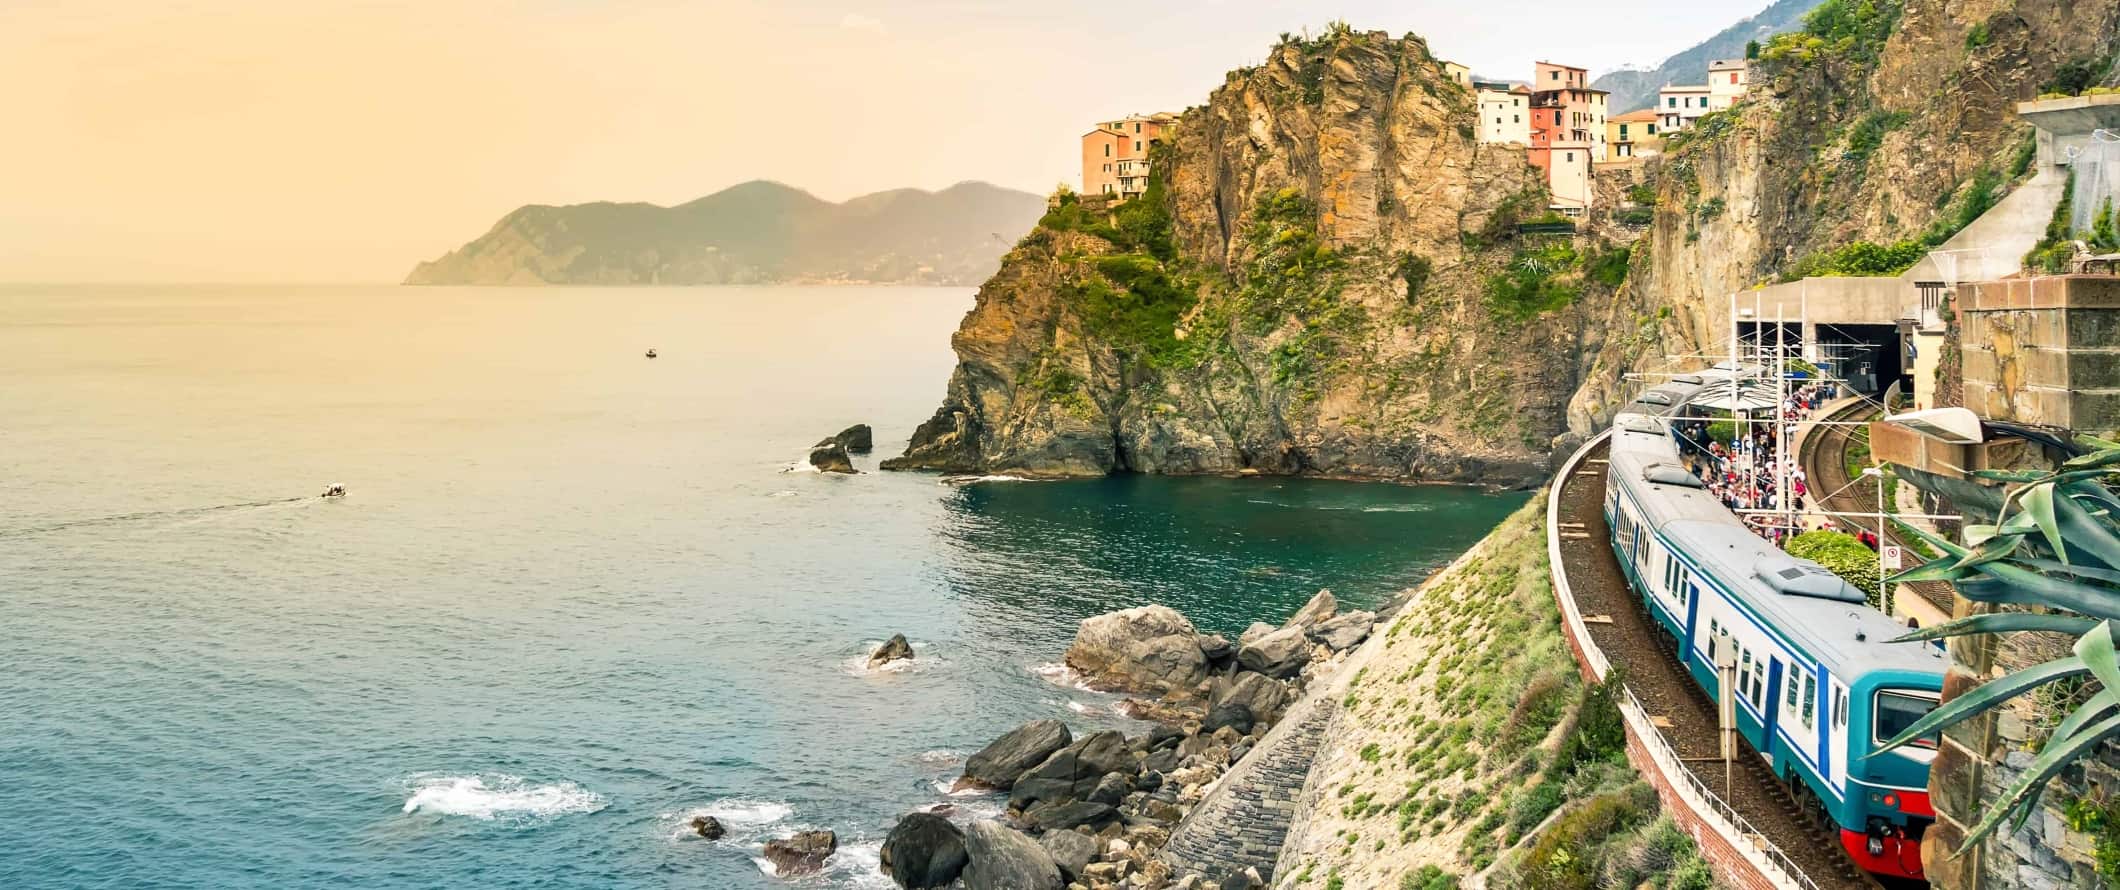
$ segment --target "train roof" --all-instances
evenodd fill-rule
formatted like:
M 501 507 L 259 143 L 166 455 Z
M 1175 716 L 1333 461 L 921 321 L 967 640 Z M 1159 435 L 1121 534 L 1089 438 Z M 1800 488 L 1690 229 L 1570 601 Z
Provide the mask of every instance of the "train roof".
M 1645 523 L 1680 542 L 1752 611 L 1838 674 L 1848 675 L 1880 669 L 1939 674 L 1945 669 L 1939 651 L 1929 645 L 1889 643 L 1907 629 L 1867 604 L 1862 593 L 1814 562 L 1793 557 L 1751 532 L 1732 511 L 1692 480 L 1691 484 L 1649 480 L 1671 478 L 1668 470 L 1685 466 L 1661 418 L 1630 412 L 1617 416 L 1609 454 L 1609 478 L 1632 493 Z

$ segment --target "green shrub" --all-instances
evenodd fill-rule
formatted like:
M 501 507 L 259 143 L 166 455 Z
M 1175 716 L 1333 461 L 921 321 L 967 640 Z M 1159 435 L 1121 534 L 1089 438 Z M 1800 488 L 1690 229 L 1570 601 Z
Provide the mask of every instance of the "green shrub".
M 1631 186 L 1627 193 L 1627 197 L 1630 202 L 1644 206 L 1654 206 L 1658 200 L 1658 196 L 1655 188 L 1647 183 Z
M 1790 555 L 1817 562 L 1866 595 L 1873 605 L 1881 601 L 1881 592 L 1878 554 L 1851 535 L 1833 530 L 1818 530 L 1800 534 L 1789 540 L 1786 550 Z
M 1889 112 L 1878 110 L 1864 115 L 1850 128 L 1843 157 L 1860 162 L 1865 161 L 1881 144 L 1885 135 L 1903 125 L 1910 119 L 1911 115 L 1905 112 Z
M 2037 144 L 2035 132 L 2026 132 L 2009 164 L 2008 175 L 2011 180 L 2019 179 L 2029 172 L 2036 157 Z
M 1548 780 L 1533 787 L 1514 801 L 1510 809 L 1505 836 L 1505 845 L 1514 845 L 1528 832 L 1542 822 L 1565 802 L 1563 787 L 1560 782 Z
M 1974 50 L 1991 44 L 1993 40 L 1988 24 L 1984 21 L 1973 26 L 1967 33 L 1965 39 L 1965 45 L 1968 50 Z
M 1902 273 L 1926 255 L 1928 247 L 1916 240 L 1906 240 L 1887 245 L 1881 245 L 1867 241 L 1858 241 L 1839 248 L 1812 254 L 1798 261 L 1785 276 L 1788 280 L 1813 276 L 1893 276 Z
M 1647 207 L 1623 208 L 1615 213 L 1615 219 L 1622 224 L 1632 226 L 1645 226 L 1651 224 L 1654 219 L 1654 209 Z
M 1631 248 L 1625 244 L 1614 249 L 1595 254 L 1588 263 L 1588 277 L 1608 288 L 1617 288 L 1624 282 L 1628 273 Z
M 1522 322 L 1546 312 L 1561 309 L 1573 303 L 1580 295 L 1580 286 L 1571 281 L 1581 264 L 1581 257 L 1567 241 L 1554 241 L 1543 246 L 1517 251 L 1506 271 L 1489 277 L 1486 283 L 1487 304 L 1497 316 L 1507 321 Z
M 2059 200 L 2042 239 L 2026 256 L 2023 262 L 2026 268 L 2051 274 L 2065 272 L 2074 255 L 2071 226 L 2073 211 L 2072 203 L 2075 179 L 2075 171 L 2070 169 Z
M 2057 66 L 2053 75 L 2041 88 L 2042 94 L 2050 93 L 2071 96 L 2081 95 L 2092 87 L 2109 65 L 2106 59 L 2094 57 L 2079 57 Z
M 1409 303 L 1416 301 L 1432 273 L 1432 263 L 1426 256 L 1409 252 L 1400 254 L 1395 271 L 1398 278 L 1403 282 L 1405 298 Z
M 2086 239 L 2092 248 L 2102 251 L 2109 252 L 2120 249 L 2120 236 L 2116 236 L 2114 214 L 2114 203 L 2112 197 L 2107 197 L 2094 218 L 2091 232 Z
M 1457 890 L 1459 883 L 1458 875 L 1447 872 L 1434 864 L 1423 865 L 1419 870 L 1402 875 L 1398 884 L 1399 890 Z

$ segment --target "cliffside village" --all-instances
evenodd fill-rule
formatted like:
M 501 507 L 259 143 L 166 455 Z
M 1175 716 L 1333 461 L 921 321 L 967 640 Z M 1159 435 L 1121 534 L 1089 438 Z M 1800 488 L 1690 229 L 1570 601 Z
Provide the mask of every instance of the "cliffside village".
M 1749 86 L 1747 62 L 1741 60 L 1711 60 L 1703 84 L 1663 86 L 1651 107 L 1616 115 L 1608 115 L 1608 92 L 1591 87 L 1586 68 L 1539 61 L 1529 83 L 1476 79 L 1466 65 L 1445 61 L 1440 64 L 1451 79 L 1474 94 L 1478 112 L 1477 139 L 1482 143 L 1523 145 L 1529 161 L 1545 173 L 1555 211 L 1570 215 L 1582 213 L 1593 203 L 1592 174 L 1595 165 L 1630 164 L 1659 153 L 1664 137 L 1688 128 L 1704 115 L 1729 108 L 1744 96 Z M 1111 194 L 1124 200 L 1147 190 L 1150 148 L 1177 119 L 1173 113 L 1160 112 L 1102 121 L 1082 137 L 1082 194 Z

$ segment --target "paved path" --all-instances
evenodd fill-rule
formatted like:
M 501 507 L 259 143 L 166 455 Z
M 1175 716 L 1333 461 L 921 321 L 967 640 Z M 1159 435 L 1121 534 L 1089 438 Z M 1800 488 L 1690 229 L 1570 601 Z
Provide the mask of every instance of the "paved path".
M 1288 833 L 1310 769 L 1339 703 L 1324 694 L 1333 684 L 1318 679 L 1309 691 L 1248 755 L 1223 776 L 1177 828 L 1158 856 L 1179 874 L 1196 873 L 1217 879 L 1252 866 L 1270 886 L 1275 864 Z

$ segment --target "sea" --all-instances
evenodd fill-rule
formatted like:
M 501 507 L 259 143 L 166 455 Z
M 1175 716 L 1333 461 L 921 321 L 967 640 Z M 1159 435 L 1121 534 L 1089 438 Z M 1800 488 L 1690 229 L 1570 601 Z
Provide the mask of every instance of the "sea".
M 947 793 L 966 755 L 1021 721 L 1054 716 L 1083 729 L 1134 726 L 1057 664 L 1082 617 L 1157 601 L 1181 610 L 1204 630 L 1235 635 L 1254 620 L 1280 621 L 1322 586 L 1357 606 L 1375 604 L 1455 557 L 1525 500 L 1521 493 L 1312 480 L 1138 477 L 1056 483 L 875 471 L 939 402 L 954 361 L 948 339 L 974 298 L 969 288 L 411 288 L 390 286 L 0 286 L 0 794 L 0 888 L 583 887 L 653 888 L 880 887 L 879 844 L 899 814 L 945 802 L 963 819 L 999 812 L 999 799 Z M 824 875 L 782 880 L 759 860 L 762 842 L 804 828 L 832 828 L 842 843 Z M 852 477 L 806 471 L 806 446 L 857 421 L 875 425 L 878 448 Z M 887 671 L 866 670 L 864 654 L 894 632 L 912 639 L 918 658 Z M 709 842 L 686 830 L 693 815 L 715 815 L 731 834 Z

